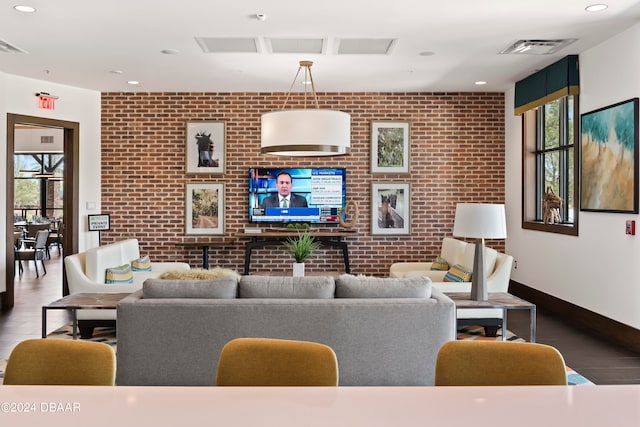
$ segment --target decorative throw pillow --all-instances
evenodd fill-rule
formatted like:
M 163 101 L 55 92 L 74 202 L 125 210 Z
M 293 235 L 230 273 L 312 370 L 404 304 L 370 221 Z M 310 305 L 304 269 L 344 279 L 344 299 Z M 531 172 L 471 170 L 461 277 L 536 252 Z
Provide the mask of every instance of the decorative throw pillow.
M 152 271 L 152 267 L 149 256 L 148 255 L 131 261 L 131 270 L 134 271 Z
M 240 274 L 230 269 L 217 267 L 212 269 L 201 269 L 195 268 L 187 270 L 172 270 L 164 272 L 158 276 L 159 279 L 172 280 L 206 280 L 225 277 L 235 277 L 236 279 L 240 279 Z
M 467 270 L 460 264 L 457 264 L 452 267 L 449 270 L 445 275 L 443 280 L 446 282 L 467 282 L 471 281 L 472 272 Z
M 450 267 L 448 262 L 444 259 L 445 258 L 438 256 L 434 262 L 432 262 L 430 270 L 439 271 L 445 271 L 449 270 Z
M 133 283 L 133 275 L 130 264 L 125 264 L 120 266 L 106 269 L 105 280 L 105 284 L 118 284 Z

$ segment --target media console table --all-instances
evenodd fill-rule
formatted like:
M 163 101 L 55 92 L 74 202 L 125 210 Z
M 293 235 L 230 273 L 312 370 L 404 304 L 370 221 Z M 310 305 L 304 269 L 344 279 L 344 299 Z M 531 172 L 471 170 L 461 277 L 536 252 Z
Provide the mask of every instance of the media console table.
M 250 267 L 251 257 L 253 249 L 269 246 L 282 245 L 282 241 L 290 237 L 297 237 L 303 230 L 287 230 L 283 229 L 282 231 L 263 231 L 259 233 L 245 232 L 238 233 L 237 237 L 249 237 L 250 241 L 245 244 L 244 275 L 248 275 L 250 271 Z M 319 240 L 324 245 L 341 249 L 342 251 L 346 273 L 350 273 L 350 268 L 348 250 L 348 244 L 342 238 L 355 235 L 355 231 L 341 229 L 334 231 L 308 231 L 308 233 Z
M 176 243 L 176 246 L 179 246 L 189 248 L 201 248 L 202 252 L 202 269 L 209 269 L 209 247 L 223 247 L 227 246 L 233 242 L 229 239 L 221 238 L 212 238 L 206 241 L 180 242 Z

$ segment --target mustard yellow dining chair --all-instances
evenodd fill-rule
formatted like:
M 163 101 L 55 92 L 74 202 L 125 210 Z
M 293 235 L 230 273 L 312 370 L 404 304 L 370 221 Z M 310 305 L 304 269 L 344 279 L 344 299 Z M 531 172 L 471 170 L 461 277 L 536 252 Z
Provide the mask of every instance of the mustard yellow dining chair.
M 318 343 L 302 341 L 258 338 L 239 338 L 228 342 L 221 351 L 217 368 L 216 385 L 221 386 L 338 386 L 338 362 L 334 351 L 328 346 Z
M 98 385 L 111 386 L 115 384 L 116 361 L 115 352 L 109 345 L 99 342 L 59 339 L 31 339 L 20 342 L 12 351 L 5 367 L 4 385 Z
M 518 385 L 567 385 L 566 366 L 563 358 L 559 351 L 551 346 L 535 343 L 467 340 L 446 342 L 439 350 L 436 361 L 435 380 L 435 386 L 495 386 Z

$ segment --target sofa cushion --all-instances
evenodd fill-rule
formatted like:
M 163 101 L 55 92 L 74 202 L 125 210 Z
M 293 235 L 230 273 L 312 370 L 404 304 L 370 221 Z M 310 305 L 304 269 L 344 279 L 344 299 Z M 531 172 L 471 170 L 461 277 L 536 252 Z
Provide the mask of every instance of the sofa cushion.
M 125 264 L 115 267 L 107 268 L 105 274 L 105 284 L 114 284 L 129 283 L 133 283 L 133 275 L 130 264 Z
M 293 298 L 304 299 L 330 299 L 334 298 L 335 290 L 335 283 L 333 277 L 323 276 L 286 277 L 270 276 L 256 276 L 248 275 L 241 278 L 239 285 L 239 298 L 280 298 L 289 299 Z
M 446 259 L 442 257 L 437 257 L 435 261 L 432 262 L 430 269 L 436 271 L 445 271 L 449 270 L 450 266 Z
M 227 277 L 205 280 L 174 280 L 152 279 L 146 279 L 143 284 L 143 298 L 147 299 L 154 298 L 192 298 L 215 299 L 232 299 L 236 298 L 238 281 L 235 277 L 227 276 Z
M 471 281 L 472 271 L 459 264 L 457 264 L 450 268 L 449 270 L 445 275 L 443 280 L 446 282 L 467 282 Z
M 224 268 L 217 267 L 212 269 L 201 269 L 197 268 L 191 269 L 176 269 L 165 271 L 158 276 L 159 279 L 176 280 L 205 280 L 226 277 L 233 277 L 239 280 L 241 276 L 233 270 Z
M 131 267 L 132 271 L 152 271 L 152 266 L 150 261 L 150 257 L 148 255 L 131 261 Z
M 356 276 L 345 274 L 339 276 L 336 280 L 336 298 L 431 298 L 431 280 L 427 277 L 397 278 L 385 278 L 361 276 Z

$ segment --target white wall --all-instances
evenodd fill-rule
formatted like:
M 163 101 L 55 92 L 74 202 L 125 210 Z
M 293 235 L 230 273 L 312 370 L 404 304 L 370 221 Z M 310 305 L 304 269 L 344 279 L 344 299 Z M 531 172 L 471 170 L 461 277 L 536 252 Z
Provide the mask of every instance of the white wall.
M 640 215 L 585 212 L 579 212 L 579 236 L 575 237 L 521 229 L 521 178 L 522 174 L 521 119 L 513 115 L 513 103 L 514 91 L 510 90 L 506 95 L 506 203 L 508 219 L 508 238 L 506 244 L 507 252 L 514 256 L 518 265 L 511 275 L 515 281 L 633 327 L 640 329 L 640 233 L 635 236 L 625 236 L 625 220 L 635 220 L 640 229 Z M 621 101 L 640 96 L 640 55 L 636 55 L 640 42 L 640 23 L 625 31 L 580 55 L 580 113 L 586 113 Z
M 6 135 L 7 113 L 49 118 L 79 123 L 80 134 L 79 171 L 80 178 L 79 191 L 79 251 L 98 245 L 98 233 L 87 231 L 87 215 L 91 213 L 100 213 L 101 199 L 101 151 L 100 147 L 101 131 L 101 96 L 99 92 L 56 84 L 48 82 L 0 73 L 0 155 L 0 165 L 6 165 L 7 147 Z M 53 111 L 38 108 L 35 94 L 43 91 L 59 97 Z M 6 290 L 6 263 L 0 263 L 0 292 Z M 2 215 L 0 235 L 5 242 L 7 227 L 5 215 Z M 0 194 L 6 194 L 6 176 L 0 173 Z M 0 210 L 6 213 L 7 205 L 3 195 L 0 199 Z M 0 245 L 0 259 L 6 259 L 6 245 Z M 96 207 L 92 210 L 87 210 L 87 203 L 93 203 Z

